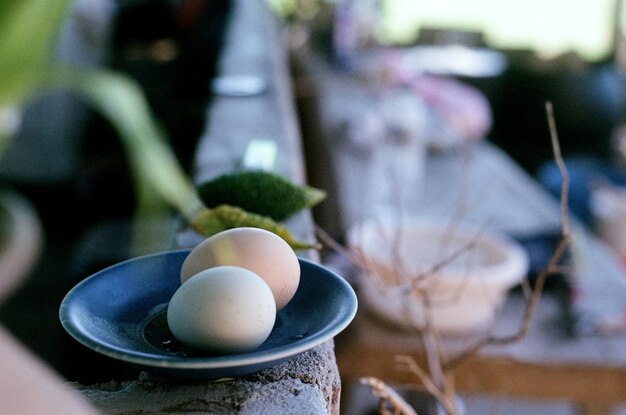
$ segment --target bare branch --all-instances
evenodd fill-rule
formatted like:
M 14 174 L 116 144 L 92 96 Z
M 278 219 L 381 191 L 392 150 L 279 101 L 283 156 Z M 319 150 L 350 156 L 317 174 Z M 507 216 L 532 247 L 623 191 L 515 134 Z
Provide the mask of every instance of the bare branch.
M 569 237 L 570 233 L 569 217 L 568 212 L 568 201 L 569 175 L 566 166 L 562 157 L 554 115 L 552 103 L 549 100 L 546 104 L 547 117 L 550 133 L 552 147 L 555 161 L 557 165 L 562 179 L 560 191 L 560 203 L 562 227 L 562 235 Z
M 360 383 L 369 386 L 371 389 L 373 394 L 380 399 L 379 408 L 381 414 L 389 413 L 386 408 L 386 402 L 390 405 L 393 414 L 402 415 L 418 415 L 416 411 L 394 390 L 386 385 L 382 380 L 374 377 L 366 377 L 360 379 Z
M 338 253 L 344 256 L 351 262 L 357 266 L 360 266 L 361 262 L 361 259 L 356 257 L 353 252 L 346 248 L 329 235 L 325 230 L 315 223 L 315 232 L 318 238 L 325 244 Z
M 482 348 L 488 345 L 502 345 L 520 341 L 528 332 L 532 318 L 542 294 L 546 279 L 551 275 L 559 272 L 562 268 L 559 264 L 569 246 L 570 240 L 570 231 L 568 211 L 568 201 L 569 175 L 562 157 L 555 125 L 552 104 L 548 102 L 546 107 L 552 145 L 555 161 L 562 177 L 562 183 L 560 191 L 560 212 L 562 228 L 561 239 L 545 269 L 540 272 L 536 279 L 534 287 L 527 302 L 524 314 L 517 332 L 507 336 L 487 336 L 479 340 L 443 364 L 444 370 L 451 370 L 463 361 L 476 353 Z
M 561 152 L 551 102 L 546 102 L 546 110 L 554 158 L 562 178 L 560 197 L 561 238 L 547 265 L 538 275 L 532 288 L 527 280 L 522 282 L 526 299 L 526 306 L 516 332 L 508 335 L 488 334 L 448 359 L 443 355 L 438 332 L 433 322 L 429 311 L 433 304 L 424 287 L 420 287 L 419 282 L 425 278 L 435 274 L 462 254 L 473 248 L 479 241 L 478 237 L 458 248 L 442 260 L 431 266 L 429 270 L 418 275 L 409 276 L 409 271 L 401 264 L 400 245 L 402 227 L 398 227 L 393 239 L 388 241 L 396 258 L 394 270 L 397 284 L 403 284 L 406 301 L 410 301 L 416 293 L 423 301 L 423 324 L 417 327 L 410 315 L 410 309 L 407 302 L 405 309 L 407 319 L 421 338 L 428 368 L 424 369 L 410 356 L 396 356 L 396 361 L 415 375 L 426 389 L 430 393 L 438 400 L 448 414 L 455 414 L 453 383 L 448 375 L 454 368 L 486 346 L 510 344 L 521 340 L 526 336 L 542 294 L 546 280 L 551 275 L 567 271 L 561 266 L 561 261 L 569 247 L 571 237 L 568 210 L 568 199 L 569 177 Z M 388 414 L 385 403 L 389 403 L 397 414 L 411 414 L 415 412 L 410 408 L 404 408 L 405 403 L 394 391 L 376 378 L 365 378 L 362 382 L 370 385 L 381 399 L 380 403 L 381 413 Z M 318 227 L 317 232 L 320 239 L 336 251 L 344 255 L 357 266 L 365 270 L 373 268 L 372 262 L 357 250 L 346 249 L 336 242 Z M 462 196 L 456 218 L 467 210 L 465 198 Z M 414 412 L 401 412 L 408 410 Z
M 406 369 L 415 374 L 422 383 L 424 387 L 444 408 L 447 414 L 452 415 L 456 413 L 455 405 L 451 397 L 446 394 L 445 391 L 434 383 L 431 375 L 422 369 L 416 361 L 411 356 L 405 355 L 398 355 L 396 358 L 396 362 L 404 366 Z

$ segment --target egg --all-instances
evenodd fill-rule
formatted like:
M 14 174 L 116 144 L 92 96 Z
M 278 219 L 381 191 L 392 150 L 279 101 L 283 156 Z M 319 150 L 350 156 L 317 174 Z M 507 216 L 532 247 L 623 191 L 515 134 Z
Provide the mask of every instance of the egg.
M 251 227 L 241 227 L 227 230 L 211 236 L 193 248 L 183 263 L 181 270 L 181 282 L 185 283 L 190 277 L 201 271 L 212 267 L 225 265 L 236 266 L 248 269 L 259 275 L 269 286 L 275 297 L 277 310 L 282 309 L 294 296 L 298 287 L 300 279 L 300 265 L 294 250 L 281 237 L 267 230 Z
M 225 354 L 246 352 L 253 350 L 262 344 L 269 336 L 274 325 L 276 317 L 275 299 L 269 287 L 260 276 L 245 268 L 230 266 L 218 266 L 200 272 L 192 277 L 178 288 L 173 295 L 167 309 L 167 323 L 174 337 L 183 344 L 195 349 L 207 352 Z

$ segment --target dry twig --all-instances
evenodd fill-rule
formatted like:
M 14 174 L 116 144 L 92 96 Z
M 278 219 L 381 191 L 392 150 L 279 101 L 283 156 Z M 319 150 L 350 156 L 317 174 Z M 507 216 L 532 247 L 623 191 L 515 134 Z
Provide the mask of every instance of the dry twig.
M 546 108 L 554 157 L 562 178 L 560 193 L 561 239 L 549 261 L 548 265 L 538 275 L 527 302 L 524 314 L 517 332 L 507 336 L 499 336 L 493 335 L 482 338 L 444 363 L 444 370 L 451 370 L 463 361 L 476 353 L 482 348 L 488 345 L 501 345 L 513 343 L 521 340 L 527 334 L 533 316 L 542 294 L 546 279 L 561 270 L 559 264 L 568 247 L 570 240 L 570 229 L 568 211 L 568 198 L 569 176 L 561 154 L 553 112 L 552 103 L 546 102 Z
M 365 377 L 360 380 L 361 383 L 370 387 L 373 394 L 379 398 L 379 413 L 382 415 L 387 415 L 391 414 L 396 415 L 418 415 L 416 411 L 394 390 L 386 385 L 382 380 L 374 377 Z
M 524 288 L 527 295 L 526 307 L 517 331 L 510 335 L 500 335 L 488 334 L 450 358 L 445 357 L 440 346 L 439 335 L 433 323 L 428 309 L 432 304 L 425 289 L 419 287 L 418 282 L 426 275 L 431 275 L 448 264 L 464 252 L 476 245 L 476 241 L 466 244 L 433 266 L 428 273 L 422 273 L 409 279 L 399 279 L 406 284 L 405 292 L 409 298 L 413 291 L 417 290 L 424 302 L 424 325 L 414 328 L 420 336 L 424 349 L 428 370 L 423 369 L 411 356 L 402 355 L 396 356 L 396 362 L 403 368 L 415 374 L 427 391 L 435 397 L 449 415 L 456 414 L 454 402 L 454 390 L 448 374 L 466 359 L 476 354 L 479 350 L 488 345 L 502 345 L 517 342 L 524 338 L 528 332 L 533 317 L 542 294 L 546 279 L 551 275 L 562 272 L 563 268 L 560 263 L 569 245 L 571 239 L 568 212 L 568 198 L 569 176 L 562 157 L 551 102 L 546 102 L 546 110 L 554 158 L 562 178 L 560 197 L 561 239 L 544 270 L 539 273 L 532 288 L 527 283 Z M 416 413 L 399 395 L 377 378 L 363 378 L 361 382 L 370 386 L 375 394 L 381 399 L 380 413 L 384 415 L 391 413 L 401 415 Z M 317 234 L 323 242 L 364 270 L 371 269 L 368 259 L 360 253 L 345 248 L 328 236 L 321 228 L 317 227 Z M 387 402 L 395 412 L 389 412 L 386 408 Z M 399 273 L 407 270 L 395 270 Z M 465 206 L 458 211 L 465 211 Z M 398 246 L 394 246 L 397 251 Z M 409 310 L 407 305 L 407 315 Z

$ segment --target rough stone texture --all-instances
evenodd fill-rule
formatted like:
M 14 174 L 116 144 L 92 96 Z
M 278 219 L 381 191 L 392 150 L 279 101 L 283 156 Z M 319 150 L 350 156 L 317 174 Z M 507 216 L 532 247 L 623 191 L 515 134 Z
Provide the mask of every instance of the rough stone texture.
M 112 382 L 91 386 L 76 386 L 89 401 L 104 413 L 120 415 L 143 414 L 171 414 L 202 413 L 227 414 L 234 413 L 254 415 L 261 414 L 319 414 L 332 413 L 334 408 L 338 408 L 339 390 L 339 379 L 335 360 L 333 342 L 329 341 L 297 356 L 290 360 L 254 375 L 236 379 L 226 379 L 210 382 L 194 382 L 174 381 L 145 372 L 134 382 Z

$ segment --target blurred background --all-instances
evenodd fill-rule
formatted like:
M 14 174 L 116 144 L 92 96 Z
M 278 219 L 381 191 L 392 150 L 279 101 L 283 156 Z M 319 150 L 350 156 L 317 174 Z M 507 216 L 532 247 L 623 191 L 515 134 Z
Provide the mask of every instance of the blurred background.
M 505 149 L 529 171 L 534 174 L 540 165 L 551 157 L 544 106 L 545 101 L 552 100 L 556 109 L 555 113 L 564 152 L 607 157 L 614 151 L 614 142 L 624 115 L 624 83 L 623 31 L 625 15 L 621 1 L 605 0 L 590 2 L 579 0 L 504 2 L 485 0 L 470 1 L 350 0 L 332 2 L 332 13 L 324 14 L 325 2 L 269 0 L 280 10 L 297 17 L 292 8 L 299 3 L 300 20 L 310 19 L 321 33 L 326 28 L 334 33 L 326 33 L 337 61 L 354 70 L 359 64 L 359 52 L 382 45 L 403 50 L 407 67 L 414 71 L 454 77 L 479 88 L 488 98 L 493 112 L 493 125 L 488 137 Z
M 592 2 L 569 0 L 511 2 L 446 0 L 439 1 L 381 0 L 308 1 L 269 0 L 270 5 L 291 24 L 296 42 L 305 42 L 326 55 L 336 68 L 361 77 L 368 77 L 386 88 L 420 82 L 426 75 L 461 87 L 456 90 L 448 85 L 438 109 L 444 117 L 458 115 L 461 128 L 455 132 L 457 140 L 487 139 L 505 151 L 525 170 L 557 197 L 560 191 L 561 177 L 554 163 L 545 105 L 549 100 L 553 105 L 560 146 L 570 174 L 570 208 L 579 220 L 593 226 L 607 210 L 617 216 L 615 204 L 624 204 L 626 131 L 624 127 L 626 103 L 624 28 L 626 16 L 622 0 L 604 0 Z M 601 188 L 609 194 L 596 197 L 596 190 Z M 620 240 L 611 243 L 624 245 Z

